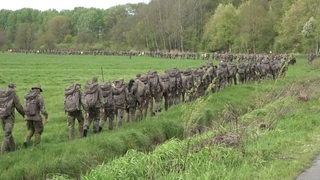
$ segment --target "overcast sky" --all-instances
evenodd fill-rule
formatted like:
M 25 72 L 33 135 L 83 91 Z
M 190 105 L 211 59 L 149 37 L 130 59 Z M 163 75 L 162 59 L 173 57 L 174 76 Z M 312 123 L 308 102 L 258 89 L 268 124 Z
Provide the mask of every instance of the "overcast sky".
M 91 8 L 91 7 L 103 9 L 107 9 L 113 6 L 126 4 L 129 3 L 138 3 L 140 2 L 149 3 L 150 0 L 0 0 L 0 9 L 16 10 L 24 8 L 31 8 L 40 10 L 44 11 L 50 9 L 55 9 L 59 11 L 64 10 L 72 10 L 76 7 L 82 7 Z

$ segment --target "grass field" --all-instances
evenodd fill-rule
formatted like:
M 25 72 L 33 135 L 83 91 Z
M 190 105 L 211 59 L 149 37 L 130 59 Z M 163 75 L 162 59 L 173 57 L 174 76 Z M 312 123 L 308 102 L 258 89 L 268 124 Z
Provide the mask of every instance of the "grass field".
M 81 149 L 90 156 L 90 150 L 86 150 L 91 138 L 84 140 L 76 140 L 73 142 L 68 143 L 68 130 L 66 116 L 63 109 L 63 100 L 64 88 L 75 82 L 83 84 L 94 76 L 98 76 L 100 83 L 103 79 L 106 81 L 112 81 L 123 77 L 127 81 L 132 78 L 138 73 L 144 74 L 151 69 L 157 70 L 160 73 L 167 69 L 175 67 L 182 69 L 192 67 L 198 67 L 204 64 L 204 61 L 159 59 L 144 57 L 133 57 L 130 60 L 129 57 L 107 56 L 70 56 L 48 55 L 2 53 L 0 56 L 0 87 L 5 88 L 9 82 L 13 82 L 17 84 L 17 92 L 22 103 L 23 97 L 30 89 L 34 85 L 40 83 L 43 90 L 43 95 L 49 116 L 49 123 L 45 128 L 45 132 L 42 136 L 42 142 L 40 147 L 32 148 L 26 150 L 22 149 L 16 152 L 6 154 L 0 158 L 0 179 L 12 179 L 22 177 L 27 179 L 40 178 L 52 173 L 65 171 L 69 174 L 68 169 L 62 170 L 49 169 L 46 165 L 54 164 L 59 167 L 61 162 L 71 163 L 68 158 L 66 159 L 62 156 L 68 156 L 77 152 L 75 149 Z M 20 115 L 17 114 L 13 135 L 17 144 L 21 146 L 27 131 L 25 124 Z M 76 165 L 74 170 L 70 170 L 72 175 L 78 173 L 79 168 L 86 169 L 82 162 Z M 93 165 L 103 161 L 99 159 Z M 36 156 L 36 160 L 32 160 L 32 156 Z M 62 148 L 67 146 L 70 148 L 68 153 L 68 148 Z M 29 168 L 26 164 L 32 164 Z M 104 77 L 102 78 L 102 69 Z M 3 136 L 0 135 L 1 141 Z M 48 172 L 43 168 L 47 168 Z M 84 154 L 77 154 L 81 156 Z
M 0 81 L 2 88 L 12 81 L 16 83 L 20 100 L 33 84 L 40 83 L 44 89 L 43 94 L 49 115 L 49 123 L 46 127 L 40 145 L 26 149 L 22 148 L 17 151 L 0 156 L 0 179 L 37 179 L 54 178 L 59 179 L 81 177 L 85 179 L 147 179 L 197 179 L 292 179 L 308 166 L 314 156 L 319 152 L 320 144 L 318 138 L 320 134 L 319 105 L 319 67 L 307 65 L 305 58 L 299 56 L 297 65 L 290 67 L 285 78 L 275 81 L 266 81 L 259 84 L 255 83 L 228 87 L 220 92 L 206 96 L 192 103 L 178 105 L 157 116 L 138 123 L 127 124 L 123 127 L 112 132 L 104 131 L 100 134 L 94 135 L 90 132 L 89 137 L 68 142 L 68 130 L 65 116 L 63 109 L 63 91 L 66 86 L 76 81 L 83 84 L 94 76 L 98 76 L 101 82 L 101 67 L 103 67 L 105 81 L 112 80 L 122 77 L 126 80 L 134 77 L 138 73 L 143 73 L 152 68 L 161 72 L 166 69 L 174 67 L 182 68 L 193 67 L 199 67 L 204 61 L 155 59 L 144 57 L 135 57 L 131 60 L 127 57 L 83 56 L 51 56 L 43 55 L 7 54 L 0 54 Z M 238 137 L 239 145 L 232 148 L 221 145 L 207 143 L 220 133 L 232 134 Z M 21 146 L 26 130 L 25 124 L 18 114 L 13 134 L 17 143 Z M 304 102 L 298 100 L 297 95 L 304 90 L 310 97 L 310 101 Z M 208 135 L 192 136 L 201 129 L 209 130 Z M 153 151 L 154 147 L 174 137 L 174 139 L 160 146 Z M 267 128 L 258 128 L 263 124 Z M 191 136 L 191 139 L 182 140 Z M 101 167 L 96 166 L 103 163 Z

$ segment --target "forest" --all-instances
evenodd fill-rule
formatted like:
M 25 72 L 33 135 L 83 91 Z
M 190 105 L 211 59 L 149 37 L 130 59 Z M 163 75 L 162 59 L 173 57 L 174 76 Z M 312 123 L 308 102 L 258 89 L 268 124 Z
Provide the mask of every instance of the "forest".
M 147 4 L 143 3 L 114 6 L 108 9 L 87 8 L 79 7 L 69 10 L 58 11 L 54 9 L 43 11 L 27 8 L 13 11 L 4 9 L 0 9 L 0 50 L 5 51 L 12 49 L 35 50 L 88 50 L 145 51 L 210 52 L 259 53 L 279 52 L 284 53 L 318 53 L 320 41 L 320 4 L 318 0 L 198 0 L 152 0 Z

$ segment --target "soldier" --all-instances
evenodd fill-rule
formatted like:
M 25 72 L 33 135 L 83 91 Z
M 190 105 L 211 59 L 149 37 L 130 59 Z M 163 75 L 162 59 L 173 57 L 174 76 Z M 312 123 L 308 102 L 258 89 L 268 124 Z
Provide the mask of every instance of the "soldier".
M 162 96 L 164 99 L 164 105 L 165 111 L 167 111 L 169 106 L 168 107 L 169 103 L 168 105 L 169 89 L 170 84 L 169 81 L 169 75 L 166 73 L 164 73 L 160 75 L 160 83 L 162 87 Z
M 15 113 L 14 109 L 16 109 L 24 118 L 24 113 L 23 108 L 15 91 L 16 85 L 12 83 L 10 83 L 7 90 L 0 90 L 0 115 L 2 124 L 3 134 L 4 139 L 1 148 L 1 154 L 2 154 L 6 151 L 14 151 L 15 149 L 15 143 L 12 135 L 12 131 L 14 126 L 15 117 Z
M 86 117 L 86 119 L 84 127 L 84 137 L 88 136 L 87 135 L 88 130 L 92 122 L 93 122 L 93 133 L 98 133 L 99 131 L 100 110 L 100 109 L 104 103 L 103 97 L 102 94 L 101 87 L 99 86 L 97 77 L 93 77 L 91 83 L 87 82 L 85 86 L 84 93 L 84 106 Z
M 237 76 L 236 78 L 237 70 L 237 66 L 231 62 L 230 63 L 229 62 L 227 66 L 228 68 L 228 74 L 229 72 L 228 77 L 228 83 L 231 84 L 232 84 L 232 79 L 235 86 L 236 84 L 237 86 Z
M 127 114 L 127 123 L 130 122 L 135 121 L 135 115 L 137 104 L 136 93 L 137 95 L 137 85 L 133 79 L 131 79 L 128 84 L 128 89 L 127 87 L 128 93 L 126 98 L 127 100 L 126 112 Z
M 117 128 L 121 127 L 124 116 L 124 112 L 126 108 L 127 99 L 126 98 L 128 95 L 128 91 L 124 83 L 124 81 L 123 79 L 119 79 L 119 80 L 114 81 L 112 87 L 113 85 L 113 94 L 115 105 L 115 112 L 117 119 Z
M 267 78 L 268 74 L 271 74 L 271 67 L 268 59 L 266 58 L 264 58 L 261 63 L 260 66 L 260 75 L 262 79 L 263 79 Z
M 175 97 L 176 99 L 178 89 L 177 88 L 177 81 L 176 76 L 175 69 L 168 69 L 170 70 L 166 70 L 165 73 L 167 73 L 169 77 L 169 83 L 168 104 L 168 108 L 172 106 L 175 102 Z
M 76 83 L 65 89 L 65 93 L 64 104 L 65 110 L 68 114 L 68 118 L 69 136 L 69 140 L 75 139 L 74 138 L 74 133 L 75 119 L 79 120 L 78 121 L 78 135 L 79 137 L 83 137 L 83 132 L 84 118 L 82 112 L 81 106 L 83 106 L 82 99 L 81 100 L 82 94 L 80 89 L 81 85 L 78 83 Z
M 198 85 L 197 84 L 196 94 L 196 98 L 198 98 L 204 95 L 206 90 L 206 87 L 208 87 L 207 84 L 206 79 L 204 77 L 205 71 L 202 66 L 201 68 L 200 66 L 199 70 L 198 68 L 196 73 L 198 76 L 199 79 L 200 77 L 200 81 Z
M 139 120 L 145 119 L 147 115 L 148 105 L 149 107 L 149 101 L 151 100 L 150 85 L 149 87 L 148 76 L 146 75 L 141 76 L 137 77 L 136 82 L 138 88 L 137 91 L 137 108 L 136 119 Z
M 115 104 L 114 104 L 112 83 L 109 82 L 102 85 L 101 84 L 102 95 L 104 99 L 104 103 L 102 107 L 101 115 L 100 117 L 101 117 L 99 124 L 99 132 L 101 132 L 104 124 L 107 118 L 109 119 L 109 125 L 108 129 L 111 130 L 113 129 L 113 124 L 115 113 Z
M 193 78 L 193 87 L 191 93 L 192 91 L 191 99 L 194 100 L 199 96 L 197 96 L 198 94 L 198 89 L 200 89 L 202 81 L 202 77 L 201 70 L 199 72 L 198 69 L 194 69 L 196 70 L 193 70 L 192 74 Z
M 150 100 L 150 110 L 151 116 L 157 115 L 156 114 L 156 113 L 161 111 L 161 101 L 162 91 L 158 74 L 157 75 L 157 71 L 151 70 L 148 73 L 148 79 L 150 86 L 151 99 Z M 154 107 L 153 105 L 154 103 Z
M 184 91 L 183 90 L 184 95 L 182 96 L 185 98 L 183 98 L 185 102 L 189 102 L 192 101 L 192 89 L 194 85 L 192 71 L 191 69 L 186 69 L 188 70 L 183 71 L 182 78 L 182 84 Z
M 222 88 L 226 84 L 229 72 L 228 73 L 228 69 L 227 64 L 223 61 L 221 61 L 218 67 L 217 72 L 219 82 L 218 83 L 218 89 Z
M 240 81 L 243 85 L 246 81 L 246 67 L 244 63 L 242 62 L 240 62 L 238 66 L 239 83 Z
M 180 103 L 183 90 L 182 79 L 180 70 L 176 68 L 174 68 L 174 72 L 176 77 L 176 81 L 177 91 L 175 95 L 175 97 L 174 104 L 178 104 Z
M 27 127 L 28 131 L 26 137 L 25 136 L 24 146 L 27 147 L 30 142 L 32 136 L 35 135 L 35 143 L 36 145 L 40 143 L 41 139 L 41 135 L 43 131 L 43 127 L 42 116 L 40 115 L 44 115 L 46 125 L 48 122 L 48 114 L 46 110 L 43 98 L 40 94 L 42 91 L 40 84 L 32 87 L 30 92 L 25 95 L 24 107 L 23 107 L 25 115 L 25 119 L 27 123 Z

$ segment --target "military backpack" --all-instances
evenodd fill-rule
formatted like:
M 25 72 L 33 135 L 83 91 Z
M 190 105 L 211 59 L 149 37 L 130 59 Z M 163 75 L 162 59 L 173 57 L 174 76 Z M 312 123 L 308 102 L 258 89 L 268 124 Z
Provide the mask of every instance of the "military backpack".
M 160 78 L 161 79 L 160 84 L 161 84 L 163 93 L 168 93 L 170 84 L 169 81 L 169 77 L 167 73 L 165 73 L 161 75 Z
M 126 87 L 123 81 L 122 80 L 120 81 L 116 81 L 115 85 L 113 89 L 113 96 L 115 104 L 115 105 L 119 107 L 120 106 L 122 107 L 126 102 L 125 100 L 126 96 L 125 91 Z
M 66 112 L 72 112 L 78 110 L 80 110 L 81 106 L 80 105 L 80 92 L 77 88 L 76 90 L 76 86 L 75 84 L 70 86 L 65 89 L 64 102 L 64 108 Z
M 9 91 L 2 89 L 0 89 L 0 116 L 1 118 L 8 117 L 10 114 L 12 110 L 13 106 L 13 93 L 10 93 Z
M 148 79 L 150 84 L 150 89 L 153 95 L 155 95 L 155 94 L 160 92 L 161 90 L 160 82 L 159 81 L 159 77 L 157 73 L 153 71 L 148 75 Z
M 31 116 L 32 116 L 36 115 L 39 110 L 38 106 L 38 102 L 37 98 L 39 94 L 39 92 L 35 91 L 31 91 L 25 95 L 24 98 L 25 98 L 24 103 L 23 109 L 26 115 Z
M 185 90 L 190 90 L 193 86 L 193 79 L 192 72 L 191 70 L 187 70 L 185 71 L 184 72 L 182 78 L 182 80 L 183 86 Z
M 85 84 L 84 93 L 84 102 L 88 109 L 89 108 L 95 108 L 97 104 L 98 100 L 98 95 L 99 97 L 98 92 L 99 94 L 98 89 L 98 83 L 94 83 L 90 84 L 91 83 L 87 83 Z
M 113 96 L 112 89 L 113 91 L 112 84 L 110 83 L 106 83 L 100 86 L 102 91 L 102 95 L 104 100 L 104 107 L 107 108 L 113 108 L 114 104 Z

